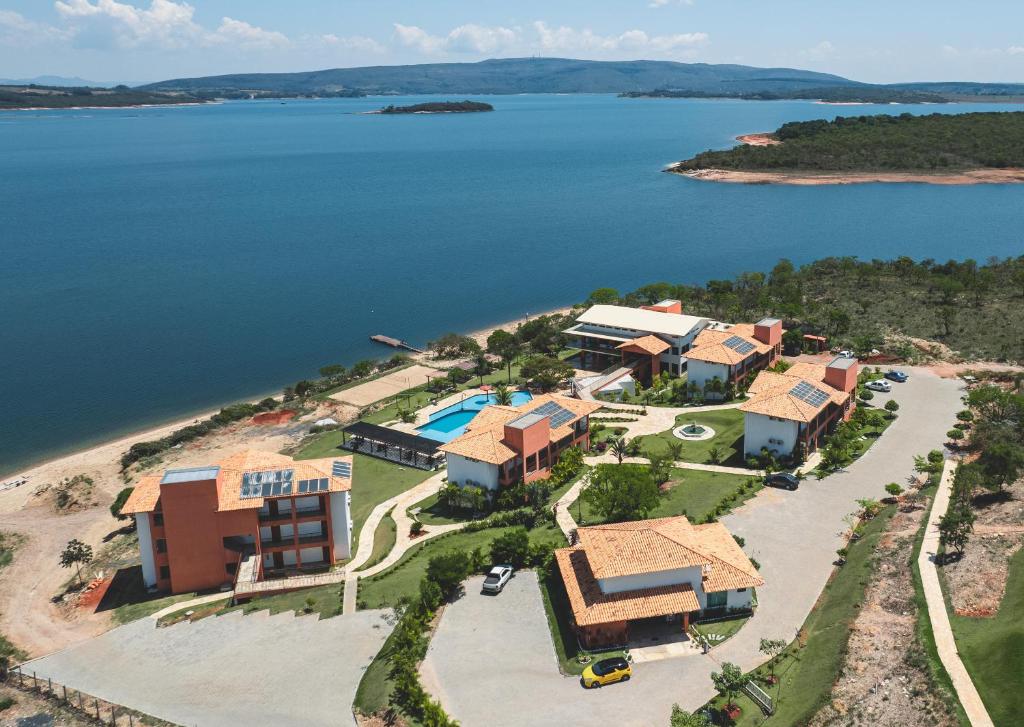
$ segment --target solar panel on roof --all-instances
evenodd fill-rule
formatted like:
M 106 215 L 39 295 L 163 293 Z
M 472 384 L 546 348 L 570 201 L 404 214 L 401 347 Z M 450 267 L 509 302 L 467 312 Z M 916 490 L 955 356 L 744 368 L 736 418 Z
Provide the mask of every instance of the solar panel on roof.
M 550 417 L 550 427 L 555 428 L 561 426 L 574 419 L 576 415 L 553 402 L 547 402 L 528 413 L 530 414 Z
M 338 477 L 351 478 L 352 467 L 350 462 L 338 460 L 332 463 L 332 475 Z
M 815 407 L 819 407 L 829 400 L 829 395 L 806 382 L 801 381 L 790 390 L 790 394 Z
M 726 339 L 722 344 L 742 354 L 750 353 L 755 347 L 755 345 L 738 336 L 734 335 Z

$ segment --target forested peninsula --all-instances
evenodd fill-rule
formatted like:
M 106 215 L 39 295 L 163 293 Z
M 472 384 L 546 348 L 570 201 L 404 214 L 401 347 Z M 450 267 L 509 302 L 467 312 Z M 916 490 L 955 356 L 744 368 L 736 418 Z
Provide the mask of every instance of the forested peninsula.
M 165 93 L 137 90 L 122 86 L 111 88 L 79 87 L 62 87 L 31 85 L 22 86 L 0 85 L 0 110 L 53 109 L 82 108 L 110 108 L 203 103 L 210 100 L 180 93 Z
M 773 133 L 739 138 L 748 143 L 723 151 L 707 151 L 669 167 L 667 171 L 705 180 L 753 183 L 828 184 L 884 181 L 951 184 L 1024 182 L 1024 112 L 987 112 L 960 114 L 903 115 L 875 115 L 786 123 Z

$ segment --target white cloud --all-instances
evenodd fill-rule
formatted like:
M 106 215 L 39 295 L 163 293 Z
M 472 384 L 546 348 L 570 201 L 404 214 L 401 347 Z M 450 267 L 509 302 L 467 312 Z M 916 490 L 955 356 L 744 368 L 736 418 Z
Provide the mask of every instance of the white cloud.
M 1024 54 L 1024 46 L 1012 46 L 1006 50 L 1009 55 L 1017 55 Z
M 687 5 L 690 6 L 694 4 L 694 0 L 650 0 L 648 7 L 654 8 L 658 8 L 673 4 Z
M 312 44 L 376 54 L 383 54 L 387 52 L 387 47 L 372 38 L 364 36 L 339 36 L 333 33 L 329 33 L 307 39 Z
M 96 0 L 95 4 L 87 0 L 56 0 L 55 8 L 80 43 L 99 47 L 113 45 L 123 48 L 132 48 L 142 46 L 153 46 L 161 48 L 182 48 L 201 41 L 206 33 L 193 19 L 195 9 L 187 3 L 179 3 L 172 0 L 151 0 L 149 8 L 145 9 L 115 0 Z
M 401 45 L 416 49 L 425 54 L 431 55 L 448 52 L 486 54 L 497 53 L 514 45 L 519 39 L 518 30 L 499 26 L 490 27 L 473 24 L 467 24 L 456 27 L 445 36 L 434 36 L 417 26 L 408 26 L 395 22 L 395 37 Z
M 29 20 L 15 11 L 0 10 L 0 43 L 11 46 L 26 47 L 52 41 L 67 40 L 68 33 L 61 28 Z
M 269 31 L 242 21 L 223 16 L 221 24 L 214 35 L 210 36 L 210 41 L 218 43 L 222 42 L 249 48 L 267 49 L 283 47 L 289 45 L 290 41 L 284 34 L 274 31 Z
M 835 50 L 835 48 L 831 42 L 827 40 L 823 40 L 814 46 L 800 51 L 799 55 L 805 58 L 820 60 L 832 56 Z
M 630 30 L 618 35 L 609 36 L 597 34 L 588 29 L 579 30 L 565 26 L 553 28 L 542 21 L 535 21 L 534 27 L 539 37 L 540 46 L 545 53 L 554 54 L 572 54 L 576 53 L 606 55 L 619 52 L 640 53 L 674 56 L 688 56 L 694 54 L 697 48 L 710 42 L 708 34 L 701 32 L 664 35 L 651 35 L 641 30 Z

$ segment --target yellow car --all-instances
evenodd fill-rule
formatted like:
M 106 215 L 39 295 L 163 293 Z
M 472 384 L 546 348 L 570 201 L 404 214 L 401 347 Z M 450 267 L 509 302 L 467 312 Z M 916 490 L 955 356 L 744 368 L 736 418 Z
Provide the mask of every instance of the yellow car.
M 584 687 L 589 689 L 598 688 L 604 685 L 622 681 L 628 681 L 632 673 L 631 665 L 622 657 L 614 657 L 599 661 L 587 667 L 583 672 L 581 681 Z

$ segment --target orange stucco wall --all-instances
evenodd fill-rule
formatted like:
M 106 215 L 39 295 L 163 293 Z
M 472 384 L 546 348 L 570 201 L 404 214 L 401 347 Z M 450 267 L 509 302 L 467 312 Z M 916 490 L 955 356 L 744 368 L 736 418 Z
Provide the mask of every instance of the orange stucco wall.
M 665 301 L 666 305 L 647 305 L 641 306 L 641 309 L 673 314 L 682 314 L 682 310 L 681 301 L 675 300 L 670 301 Z

